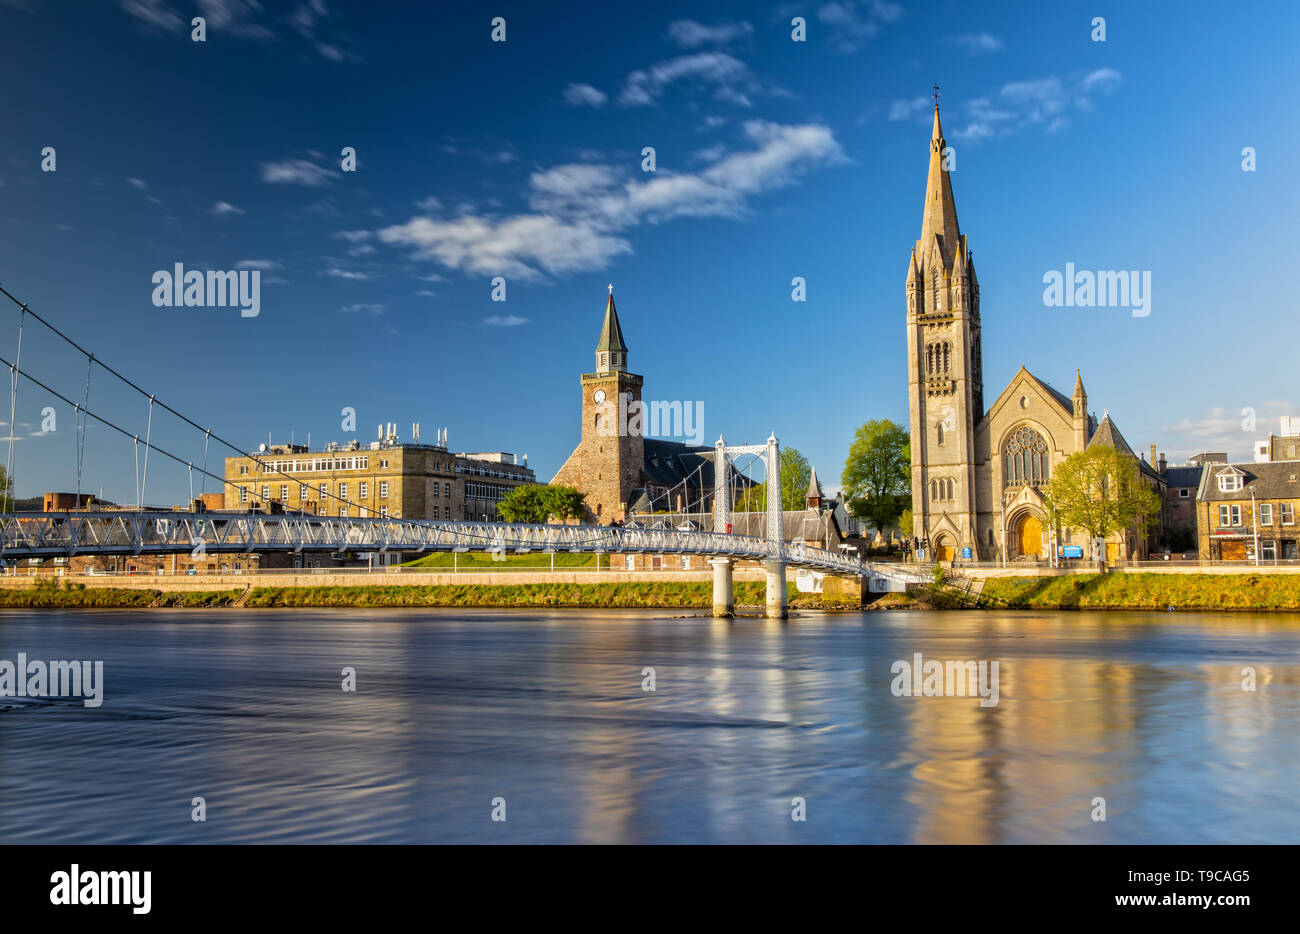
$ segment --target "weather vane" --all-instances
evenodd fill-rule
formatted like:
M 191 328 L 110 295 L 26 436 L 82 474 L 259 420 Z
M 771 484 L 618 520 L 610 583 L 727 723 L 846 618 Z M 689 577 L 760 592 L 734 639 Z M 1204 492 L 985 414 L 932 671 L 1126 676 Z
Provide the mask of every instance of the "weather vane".
M 940 89 L 937 83 L 933 85 L 933 97 L 936 103 L 935 104 L 936 108 L 937 108 L 940 95 L 939 91 Z

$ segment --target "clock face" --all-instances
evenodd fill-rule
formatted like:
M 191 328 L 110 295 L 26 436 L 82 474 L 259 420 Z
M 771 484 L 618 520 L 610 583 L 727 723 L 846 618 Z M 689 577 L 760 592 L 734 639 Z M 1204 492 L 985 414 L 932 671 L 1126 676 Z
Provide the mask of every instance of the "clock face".
M 602 389 L 597 389 L 593 395 L 593 401 L 597 404 L 601 404 L 605 401 L 606 397 L 605 391 Z

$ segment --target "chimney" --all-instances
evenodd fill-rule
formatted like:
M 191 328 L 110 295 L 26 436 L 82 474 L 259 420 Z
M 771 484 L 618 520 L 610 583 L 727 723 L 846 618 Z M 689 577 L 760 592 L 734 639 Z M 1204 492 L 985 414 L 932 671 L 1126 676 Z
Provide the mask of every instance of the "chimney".
M 1159 455 L 1159 464 L 1158 469 L 1160 474 L 1165 474 L 1167 465 L 1165 453 L 1161 452 Z
M 1150 462 L 1153 467 L 1156 463 L 1157 457 L 1157 445 L 1153 443 L 1150 446 Z

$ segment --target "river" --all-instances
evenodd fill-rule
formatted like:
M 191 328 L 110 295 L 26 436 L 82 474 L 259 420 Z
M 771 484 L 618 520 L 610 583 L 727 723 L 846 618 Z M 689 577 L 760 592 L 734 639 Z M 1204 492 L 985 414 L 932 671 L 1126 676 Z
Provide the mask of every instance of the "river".
M 1300 614 L 957 612 L 801 613 L 790 620 L 679 618 L 669 611 L 291 610 L 0 611 L 0 659 L 103 660 L 103 704 L 90 708 L 79 698 L 0 697 L 0 843 L 498 842 L 687 843 L 1283 843 L 1300 837 Z M 969 696 L 896 696 L 895 662 L 923 660 L 998 661 L 997 705 Z M 343 668 L 355 669 L 355 691 L 343 691 Z M 194 797 L 203 797 L 206 821 L 194 821 Z M 1242 689 L 1247 667 L 1254 669 L 1255 691 Z

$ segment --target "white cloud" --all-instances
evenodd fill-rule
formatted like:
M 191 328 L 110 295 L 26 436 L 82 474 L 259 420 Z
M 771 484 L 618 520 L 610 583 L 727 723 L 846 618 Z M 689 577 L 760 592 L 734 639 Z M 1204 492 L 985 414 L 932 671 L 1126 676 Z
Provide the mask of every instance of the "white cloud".
M 275 261 L 269 260 L 241 260 L 236 265 L 236 269 L 246 269 L 269 270 L 281 268 L 281 264 Z
M 884 0 L 833 0 L 822 5 L 816 10 L 817 21 L 831 28 L 830 44 L 835 49 L 846 52 L 855 51 L 879 33 L 883 24 L 896 22 L 902 17 L 903 9 L 900 5 Z
M 124 11 L 133 17 L 149 26 L 173 31 L 184 28 L 186 22 L 180 15 L 161 0 L 121 0 L 120 5 Z
M 246 212 L 242 209 L 225 201 L 218 201 L 212 206 L 211 213 L 217 216 L 236 215 L 244 215 Z
M 689 82 L 714 87 L 714 97 L 748 106 L 748 96 L 761 88 L 747 65 L 729 54 L 717 51 L 708 51 L 681 56 L 654 64 L 649 69 L 633 71 L 628 75 L 618 101 L 627 106 L 653 106 L 669 86 L 679 82 Z
M 347 280 L 365 280 L 370 278 L 369 274 L 351 270 L 346 270 L 335 267 L 324 270 L 324 275 Z
M 1257 406 L 1255 428 L 1254 432 L 1243 431 L 1241 409 L 1212 408 L 1198 418 L 1184 418 L 1172 424 L 1161 426 L 1160 431 L 1165 437 L 1171 462 L 1177 463 L 1196 453 L 1211 451 L 1227 452 L 1230 461 L 1247 462 L 1253 460 L 1253 445 L 1256 440 L 1262 440 L 1272 431 L 1276 431 L 1279 416 L 1296 411 L 1296 406 L 1286 401 L 1269 401 Z
M 432 195 L 414 203 L 416 207 L 423 211 L 432 212 L 439 211 L 443 208 L 440 200 Z M 361 233 L 368 235 L 368 232 L 362 231 Z
M 895 121 L 909 119 L 915 115 L 927 110 L 931 103 L 931 99 L 923 96 L 920 96 L 906 100 L 896 100 L 892 102 L 888 117 L 889 121 Z
M 261 179 L 265 182 L 275 184 L 295 184 L 310 187 L 322 187 L 331 183 L 333 178 L 337 177 L 339 173 L 303 159 L 291 158 L 275 162 L 261 162 Z
M 991 53 L 1004 49 L 1004 42 L 999 38 L 988 33 L 981 32 L 950 37 L 950 41 L 965 48 L 969 54 Z
M 690 49 L 709 44 L 725 44 L 740 38 L 747 37 L 753 33 L 753 26 L 747 22 L 722 22 L 710 26 L 688 19 L 671 22 L 667 31 L 669 37 L 683 49 Z
M 146 182 L 137 178 L 128 178 L 127 181 L 130 185 L 140 190 L 146 190 L 148 186 Z
M 571 106 L 582 106 L 599 107 L 605 104 L 608 96 L 603 92 L 589 84 L 577 83 L 571 83 L 566 88 L 563 94 L 565 102 Z
M 949 132 L 953 139 L 969 142 L 975 142 L 1037 126 L 1050 133 L 1059 131 L 1068 126 L 1073 112 L 1091 110 L 1096 95 L 1112 93 L 1121 83 L 1121 74 L 1112 68 L 1101 68 L 1085 75 L 1055 76 L 1006 83 L 1001 89 L 995 101 L 986 97 L 976 98 L 966 105 L 965 121 Z
M 343 306 L 339 309 L 341 313 L 350 314 L 363 314 L 373 317 L 382 315 L 385 305 L 376 303 L 356 303 Z
M 494 315 L 484 319 L 484 323 L 490 326 L 503 327 L 513 327 L 520 326 L 527 323 L 530 319 L 523 317 L 513 315 L 499 316 Z
M 273 32 L 268 27 L 252 21 L 262 10 L 261 4 L 255 0 L 197 0 L 198 7 L 206 19 L 208 28 L 216 32 L 226 32 L 239 38 L 266 40 L 273 38 Z
M 382 242 L 413 248 L 415 255 L 470 274 L 515 276 L 525 278 L 602 268 L 616 257 L 632 251 L 624 232 L 642 223 L 660 223 L 691 216 L 739 216 L 747 210 L 749 197 L 794 183 L 804 173 L 818 166 L 845 161 L 846 157 L 830 129 L 820 125 L 780 125 L 752 119 L 743 126 L 752 148 L 721 157 L 716 163 L 697 173 L 659 172 L 648 178 L 608 165 L 574 163 L 536 172 L 528 180 L 527 202 L 530 212 L 500 218 L 471 209 L 451 221 L 420 217 L 376 232 Z

